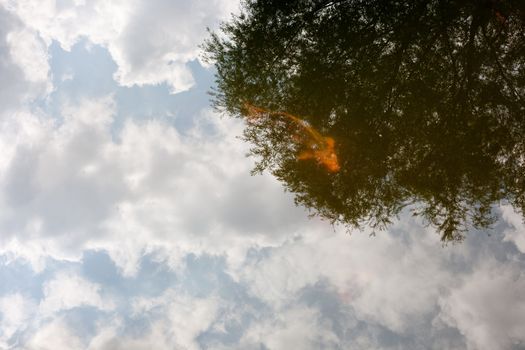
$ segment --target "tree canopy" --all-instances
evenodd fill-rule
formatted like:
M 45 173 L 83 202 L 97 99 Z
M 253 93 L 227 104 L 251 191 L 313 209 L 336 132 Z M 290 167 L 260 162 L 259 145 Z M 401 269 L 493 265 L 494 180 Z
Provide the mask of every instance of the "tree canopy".
M 254 171 L 270 170 L 296 197 L 296 202 L 333 221 L 356 227 L 367 225 L 384 229 L 403 208 L 407 207 L 439 231 L 444 241 L 460 240 L 469 228 L 487 228 L 494 222 L 493 206 L 504 201 L 523 213 L 525 205 L 525 3 L 521 0 L 424 0 L 402 1 L 366 0 L 244 0 L 240 14 L 223 24 L 220 32 L 212 33 L 205 45 L 206 57 L 217 66 L 217 86 L 213 93 L 215 107 L 230 114 L 249 120 L 244 136 L 252 145 L 252 153 L 259 161 Z M 336 171 L 331 171 L 314 159 L 306 160 L 304 145 L 317 150 L 327 145 L 319 141 L 306 141 L 299 137 L 298 123 L 285 115 L 291 115 L 304 122 L 299 129 L 309 128 L 335 141 L 333 147 L 338 162 Z M 253 123 L 253 108 L 258 108 L 259 118 Z

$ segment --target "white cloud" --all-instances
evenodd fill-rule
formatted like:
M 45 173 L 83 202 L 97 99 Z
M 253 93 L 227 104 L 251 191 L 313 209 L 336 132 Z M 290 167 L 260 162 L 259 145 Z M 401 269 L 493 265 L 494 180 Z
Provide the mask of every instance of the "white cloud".
M 443 267 L 453 252 L 454 246 L 446 250 L 440 247 L 437 235 L 425 231 L 412 222 L 413 228 L 402 238 L 384 233 L 375 238 L 369 238 L 367 232 L 356 232 L 350 237 L 341 232 L 330 233 L 319 231 L 312 233 L 303 240 L 291 241 L 280 247 L 272 249 L 267 259 L 258 260 L 249 265 L 243 266 L 239 273 L 240 280 L 250 287 L 252 293 L 274 305 L 284 305 L 295 299 L 300 290 L 321 280 L 325 280 L 335 287 L 342 300 L 353 307 L 359 319 L 382 325 L 396 332 L 403 332 L 433 311 L 437 304 L 437 298 L 442 288 L 453 283 L 453 272 Z M 408 243 L 404 239 L 410 239 L 410 234 L 416 237 Z
M 23 348 L 29 350 L 52 350 L 61 349 L 80 350 L 85 348 L 85 347 L 80 337 L 71 329 L 63 318 L 57 318 L 39 328 Z
M 36 310 L 36 303 L 31 299 L 25 297 L 19 293 L 15 293 L 0 297 L 0 348 L 4 349 L 9 347 L 8 342 L 15 333 L 24 330 L 30 322 L 32 316 Z
M 64 49 L 68 50 L 82 37 L 88 37 L 95 43 L 101 43 L 106 42 L 119 35 L 126 24 L 128 13 L 137 1 L 114 1 L 108 2 L 96 0 L 81 1 L 71 0 L 60 1 L 50 0 L 35 1 L 31 0 L 1 0 L 0 3 L 8 10 L 16 14 L 28 28 L 35 29 L 49 46 L 53 40 L 58 41 Z
M 366 232 L 356 232 L 350 237 L 340 234 L 306 234 L 305 239 L 288 242 L 281 246 L 265 251 L 264 258 L 254 259 L 235 272 L 238 280 L 249 288 L 252 294 L 263 300 L 275 310 L 271 314 L 278 314 L 300 297 L 304 290 L 322 281 L 335 291 L 341 305 L 339 311 L 343 312 L 343 304 L 352 316 L 370 326 L 379 325 L 407 339 L 417 340 L 430 347 L 433 341 L 445 342 L 437 334 L 444 329 L 440 322 L 453 329 L 457 329 L 464 338 L 470 349 L 507 349 L 515 345 L 525 343 L 522 331 L 525 327 L 525 280 L 516 256 L 500 261 L 485 247 L 472 247 L 468 237 L 465 243 L 455 246 L 441 247 L 436 234 L 424 229 L 407 217 L 402 217 L 402 223 L 394 224 L 395 235 L 384 233 L 374 238 L 368 238 Z M 460 338 L 447 338 L 450 346 L 462 348 Z M 367 341 L 377 342 L 369 334 L 363 333 Z
M 7 114 L 18 107 L 19 103 L 26 103 L 30 100 L 44 95 L 51 90 L 51 85 L 49 79 L 49 67 L 47 59 L 47 52 L 44 44 L 35 32 L 24 27 L 16 17 L 6 11 L 0 4 L 0 76 L 2 77 L 0 81 L 0 115 Z
M 57 127 L 48 120 L 30 115 L 16 115 L 5 123 L 0 138 L 11 145 L 3 158 L 4 170 L 0 173 L 1 195 L 1 202 L 4 209 L 1 222 L 5 240 L 10 234 L 19 238 L 26 237 L 43 238 L 47 236 L 64 236 L 63 240 L 56 241 L 64 247 L 81 244 L 84 236 L 91 232 L 96 233 L 97 225 L 107 214 L 122 189 L 117 178 L 110 175 L 119 176 L 109 169 L 105 176 L 94 178 L 95 174 L 89 171 L 91 165 L 102 166 L 106 165 L 105 148 L 111 141 L 111 136 L 108 132 L 112 112 L 110 99 L 104 99 L 97 101 L 85 101 L 76 111 L 69 107 L 64 108 L 64 123 Z M 16 130 L 15 138 L 10 132 Z
M 62 310 L 68 310 L 76 307 L 87 306 L 95 307 L 100 310 L 108 311 L 113 309 L 115 305 L 113 301 L 103 297 L 100 292 L 102 287 L 86 280 L 73 273 L 62 272 L 44 284 L 43 291 L 44 297 L 39 306 L 39 311 L 40 317 L 44 317 L 53 315 Z
M 27 113 L 21 113 L 3 123 L 0 129 L 0 144 L 7 145 L 0 161 L 0 226 L 3 231 L 4 253 L 11 252 L 30 259 L 42 269 L 42 254 L 74 260 L 85 249 L 102 249 L 107 251 L 127 275 L 135 274 L 138 262 L 144 253 L 157 250 L 175 265 L 189 252 L 226 255 L 231 262 L 241 263 L 247 249 L 253 246 L 278 244 L 294 233 L 306 219 L 305 211 L 294 207 L 291 196 L 283 192 L 281 185 L 269 176 L 249 176 L 251 161 L 245 158 L 246 146 L 236 138 L 243 126 L 237 121 L 220 119 L 208 110 L 203 110 L 196 127 L 183 136 L 174 128 L 160 121 L 128 122 L 120 135 L 113 139 L 111 127 L 114 103 L 111 97 L 95 100 L 85 100 L 76 105 L 67 105 L 62 108 L 63 122 L 59 124 Z M 27 248 L 19 243 L 30 238 Z
M 502 218 L 510 227 L 505 229 L 505 236 L 503 240 L 513 242 L 521 253 L 525 253 L 525 225 L 523 215 L 515 211 L 511 206 L 501 206 Z
M 440 305 L 442 309 L 440 317 L 451 326 L 456 327 L 466 338 L 470 349 L 488 350 L 493 349 L 510 349 L 512 345 L 525 344 L 525 293 L 525 276 L 519 266 L 514 264 L 502 265 L 488 257 L 471 275 L 465 276 L 460 287 L 451 290 L 448 295 L 440 298 Z
M 38 32 L 49 45 L 55 39 L 67 50 L 82 37 L 86 37 L 93 43 L 107 47 L 118 67 L 115 77 L 118 83 L 126 86 L 167 83 L 173 93 L 189 89 L 193 84 L 193 77 L 187 65 L 188 62 L 200 58 L 199 46 L 207 35 L 206 27 L 216 27 L 220 21 L 229 17 L 230 13 L 237 10 L 238 2 L 231 0 L 219 0 L 177 1 L 163 0 L 141 1 L 136 0 L 128 1 L 121 0 L 108 2 L 103 0 L 71 1 L 35 0 L 1 0 L 5 7 L 18 15 L 27 26 Z
M 248 330 L 241 340 L 239 346 L 240 349 L 253 348 L 253 349 L 260 348 L 260 344 L 264 344 L 268 349 L 322 349 L 320 348 L 332 349 L 339 348 L 340 344 L 340 340 L 332 331 L 330 324 L 322 320 L 317 310 L 306 307 L 294 307 L 277 311 L 272 318 L 268 319 L 256 324 Z
M 184 349 L 191 350 L 200 348 L 197 342 L 197 336 L 209 328 L 216 315 L 218 304 L 216 298 L 196 298 L 180 292 L 170 289 L 161 296 L 154 298 L 139 297 L 131 301 L 132 317 L 147 317 L 150 323 L 149 329 L 139 336 L 119 334 L 119 321 L 116 328 L 114 320 L 110 325 L 100 324 L 100 332 L 91 340 L 89 349 L 131 349 L 135 350 L 144 349 Z
M 10 51 L 11 59 L 20 67 L 24 74 L 24 78 L 29 82 L 34 83 L 48 83 L 48 79 L 50 72 L 46 47 L 39 37 L 32 31 L 25 28 L 19 30 L 10 32 L 6 37 L 6 41 L 10 47 Z M 50 86 L 48 86 L 48 90 L 50 90 Z

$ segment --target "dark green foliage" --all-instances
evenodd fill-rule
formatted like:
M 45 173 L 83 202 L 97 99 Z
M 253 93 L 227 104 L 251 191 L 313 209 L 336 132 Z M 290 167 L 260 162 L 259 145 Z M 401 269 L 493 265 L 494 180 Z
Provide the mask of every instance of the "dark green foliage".
M 244 137 L 253 144 L 252 153 L 259 157 L 258 171 L 268 169 L 296 194 L 296 201 L 324 217 L 356 227 L 366 224 L 383 229 L 406 205 L 440 231 L 443 241 L 460 240 L 468 227 L 485 228 L 493 222 L 492 206 L 502 201 L 523 212 L 525 205 L 525 4 L 523 0 L 406 1 L 360 0 L 323 1 L 319 0 L 273 1 L 246 0 L 240 15 L 223 25 L 221 33 L 212 35 L 205 46 L 206 55 L 217 66 L 217 88 L 214 94 L 216 107 L 231 114 L 242 117 L 244 102 L 268 109 L 285 111 L 303 117 L 321 133 L 335 138 L 342 171 L 332 175 L 312 162 L 298 161 L 282 123 L 261 123 L 247 127 Z

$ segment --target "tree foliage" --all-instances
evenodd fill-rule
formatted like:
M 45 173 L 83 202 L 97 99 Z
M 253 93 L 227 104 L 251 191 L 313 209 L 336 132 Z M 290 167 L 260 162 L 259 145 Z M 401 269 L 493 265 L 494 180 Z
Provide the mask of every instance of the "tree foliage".
M 244 137 L 253 144 L 252 153 L 260 159 L 255 171 L 269 170 L 296 195 L 296 202 L 335 222 L 341 222 L 354 227 L 366 225 L 383 228 L 406 206 L 440 231 L 443 241 L 460 240 L 470 227 L 486 228 L 494 221 L 492 205 L 504 201 L 523 213 L 525 202 L 525 4 L 522 0 L 424 0 L 402 1 L 364 0 L 244 0 L 241 13 L 222 25 L 220 33 L 213 33 L 205 45 L 206 57 L 217 66 L 217 86 L 214 92 L 214 102 L 217 108 L 242 118 L 247 118 L 246 103 L 271 111 L 281 111 L 301 117 L 321 134 L 334 138 L 340 169 L 337 173 L 328 172 L 316 162 L 299 160 L 287 123 L 277 117 L 267 118 L 265 122 L 247 124 Z

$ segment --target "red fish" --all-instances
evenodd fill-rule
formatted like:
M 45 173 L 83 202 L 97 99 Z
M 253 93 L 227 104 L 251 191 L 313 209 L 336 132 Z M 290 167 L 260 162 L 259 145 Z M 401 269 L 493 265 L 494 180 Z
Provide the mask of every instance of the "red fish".
M 334 173 L 339 171 L 340 167 L 335 149 L 335 140 L 331 137 L 323 136 L 306 121 L 286 112 L 274 111 L 268 110 L 245 103 L 244 106 L 247 112 L 248 122 L 258 118 L 277 116 L 281 116 L 287 118 L 298 127 L 298 131 L 294 138 L 295 142 L 301 143 L 304 149 L 297 155 L 297 159 L 304 160 L 313 159 L 319 164 L 323 166 L 330 172 Z

